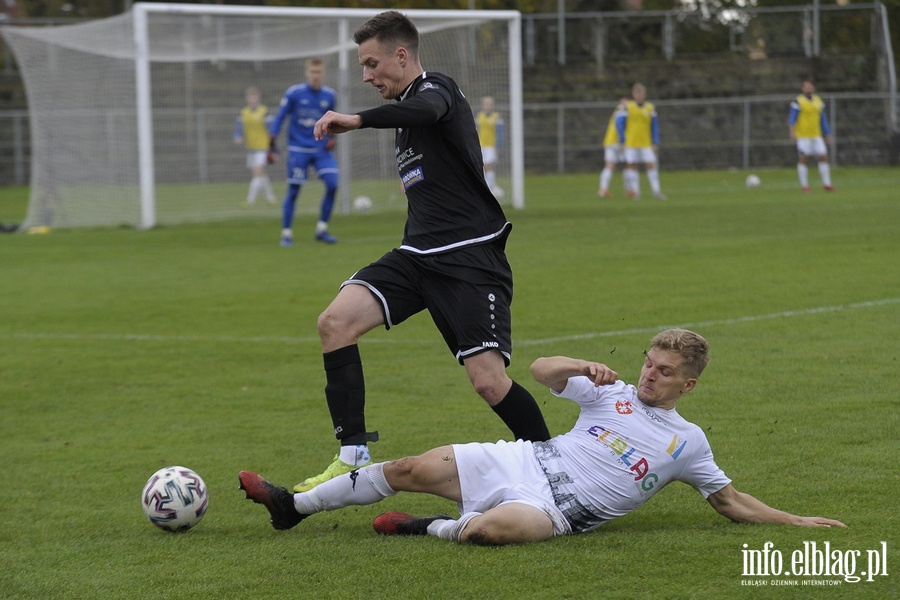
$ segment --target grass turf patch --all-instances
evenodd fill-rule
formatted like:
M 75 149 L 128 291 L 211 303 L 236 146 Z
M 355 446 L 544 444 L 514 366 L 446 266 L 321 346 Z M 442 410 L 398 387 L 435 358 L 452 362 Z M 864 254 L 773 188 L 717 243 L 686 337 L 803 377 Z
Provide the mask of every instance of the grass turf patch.
M 248 219 L 137 231 L 125 229 L 57 230 L 42 236 L 17 234 L 0 237 L 3 292 L 0 296 L 0 453 L 7 477 L 0 498 L 0 590 L 19 598 L 130 598 L 312 596 L 319 598 L 580 598 L 598 594 L 614 598 L 775 597 L 785 590 L 742 587 L 742 548 L 760 549 L 768 540 L 788 555 L 809 540 L 863 553 L 888 543 L 890 564 L 896 563 L 898 483 L 892 469 L 897 451 L 898 403 L 895 380 L 900 332 L 900 207 L 895 200 L 900 177 L 896 169 L 834 169 L 838 192 L 801 194 L 791 170 L 762 172 L 763 187 L 748 191 L 739 172 L 662 173 L 667 200 L 598 199 L 595 175 L 530 177 L 526 211 L 507 210 L 514 227 L 508 250 L 515 275 L 513 377 L 535 393 L 554 434 L 569 429 L 578 408 L 531 382 L 527 368 L 537 356 L 563 354 L 604 361 L 633 383 L 652 334 L 669 325 L 688 326 L 710 339 L 712 363 L 678 411 L 705 429 L 719 463 L 738 488 L 789 512 L 835 517 L 851 525 L 845 530 L 735 525 L 721 518 L 689 487 L 674 483 L 640 510 L 591 534 L 506 549 L 457 546 L 432 538 L 378 538 L 370 521 L 386 509 L 428 514 L 455 510 L 449 501 L 403 494 L 379 504 L 313 516 L 291 532 L 271 531 L 263 509 L 242 499 L 235 474 L 246 467 L 287 486 L 323 468 L 337 449 L 323 395 L 324 377 L 314 322 L 346 277 L 400 242 L 402 209 L 336 216 L 331 227 L 341 243 L 328 247 L 298 235 L 294 248 L 279 248 L 277 219 Z M 419 315 L 390 332 L 375 330 L 360 342 L 367 378 L 367 420 L 383 437 L 372 449 L 378 460 L 413 454 L 447 443 L 505 438 L 508 431 L 473 391 L 426 315 Z M 168 464 L 182 464 L 198 471 L 210 487 L 210 509 L 200 526 L 184 535 L 165 534 L 146 521 L 139 506 L 139 494 L 147 476 Z M 892 597 L 899 591 L 891 568 L 887 577 L 815 591 L 833 597 Z M 0 222 L 21 220 L 27 195 L 20 189 L 0 189 Z M 300 214 L 297 231 L 314 220 Z

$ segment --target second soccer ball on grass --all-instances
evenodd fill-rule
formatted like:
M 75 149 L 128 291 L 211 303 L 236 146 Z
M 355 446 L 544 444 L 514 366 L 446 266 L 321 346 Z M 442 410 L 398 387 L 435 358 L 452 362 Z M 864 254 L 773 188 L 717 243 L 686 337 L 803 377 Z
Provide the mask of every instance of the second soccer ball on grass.
M 355 198 L 353 203 L 353 207 L 356 212 L 365 212 L 371 209 L 373 204 L 371 198 L 364 195 L 360 195 Z

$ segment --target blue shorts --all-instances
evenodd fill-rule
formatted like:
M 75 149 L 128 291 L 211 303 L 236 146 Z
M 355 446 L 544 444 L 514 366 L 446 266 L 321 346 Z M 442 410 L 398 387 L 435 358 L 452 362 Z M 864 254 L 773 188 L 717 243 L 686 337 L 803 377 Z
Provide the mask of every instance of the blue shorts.
M 304 184 L 308 181 L 307 174 L 310 166 L 314 166 L 316 170 L 317 175 L 321 180 L 324 174 L 333 173 L 336 177 L 338 173 L 338 166 L 336 160 L 331 152 L 326 150 L 320 150 L 322 151 L 300 152 L 289 151 L 286 162 L 286 179 L 287 183 L 300 185 Z

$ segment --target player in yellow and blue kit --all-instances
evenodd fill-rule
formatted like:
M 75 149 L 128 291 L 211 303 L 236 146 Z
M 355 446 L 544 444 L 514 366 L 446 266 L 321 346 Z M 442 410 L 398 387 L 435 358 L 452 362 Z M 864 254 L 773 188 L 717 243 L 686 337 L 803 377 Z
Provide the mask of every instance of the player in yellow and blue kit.
M 624 111 L 615 118 L 619 137 L 619 143 L 624 145 L 625 151 L 626 168 L 624 174 L 627 195 L 636 199 L 640 199 L 639 164 L 643 162 L 654 196 L 658 199 L 666 199 L 661 191 L 657 166 L 657 155 L 659 143 L 659 128 L 657 115 L 653 104 L 646 101 L 646 88 L 640 83 L 635 83 L 632 89 L 633 100 L 628 101 Z
M 272 122 L 269 131 L 273 148 L 284 121 L 288 119 L 286 165 L 288 189 L 283 204 L 281 246 L 289 246 L 293 244 L 292 224 L 296 202 L 301 187 L 307 180 L 307 171 L 312 165 L 326 188 L 320 206 L 320 215 L 316 227 L 315 239 L 327 243 L 336 243 L 337 239 L 328 232 L 328 224 L 333 208 L 338 185 L 338 165 L 331 151 L 335 144 L 331 135 L 317 141 L 313 134 L 314 125 L 327 111 L 335 109 L 336 95 L 333 89 L 323 85 L 325 69 L 322 59 L 315 58 L 306 60 L 306 82 L 288 88 L 282 98 L 279 111 Z
M 603 142 L 604 150 L 604 167 L 600 175 L 598 196 L 606 198 L 611 197 L 609 190 L 609 185 L 617 165 L 625 163 L 624 151 L 622 146 L 619 142 L 619 134 L 616 125 L 616 120 L 626 109 L 626 104 L 630 98 L 622 97 L 609 119 Z
M 504 190 L 497 185 L 496 174 L 496 164 L 498 160 L 498 152 L 502 148 L 503 140 L 504 121 L 499 113 L 494 108 L 494 97 L 486 96 L 481 99 L 481 111 L 476 115 L 476 120 L 484 167 L 485 179 L 492 192 L 497 197 L 504 196 Z
M 235 144 L 245 144 L 247 151 L 247 167 L 251 170 L 252 176 L 246 200 L 248 205 L 254 204 L 258 194 L 261 190 L 270 204 L 274 204 L 275 196 L 267 173 L 265 169 L 270 142 L 268 128 L 268 122 L 270 118 L 267 107 L 261 104 L 261 96 L 259 90 L 254 87 L 248 87 L 245 93 L 246 105 L 241 111 L 236 121 L 236 125 L 233 137 Z
M 818 159 L 818 168 L 823 186 L 826 191 L 833 191 L 826 147 L 826 141 L 829 145 L 832 140 L 831 131 L 825 113 L 825 104 L 815 92 L 815 86 L 812 80 L 804 79 L 801 85 L 801 92 L 791 104 L 789 116 L 789 131 L 791 139 L 796 140 L 798 152 L 798 162 L 797 166 L 799 181 L 804 192 L 810 191 L 808 176 L 808 158 L 815 155 Z

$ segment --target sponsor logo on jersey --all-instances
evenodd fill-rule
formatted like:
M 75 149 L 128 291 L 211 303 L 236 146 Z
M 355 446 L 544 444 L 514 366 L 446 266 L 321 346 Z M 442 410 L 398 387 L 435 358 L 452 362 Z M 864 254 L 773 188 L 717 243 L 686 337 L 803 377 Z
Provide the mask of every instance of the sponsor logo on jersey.
M 407 190 L 414 185 L 424 180 L 423 172 L 421 167 L 416 167 L 401 176 L 402 183 L 404 190 Z
M 596 425 L 588 428 L 587 433 L 609 448 L 618 458 L 634 475 L 634 480 L 642 492 L 650 492 L 659 480 L 659 476 L 655 473 L 650 471 L 650 464 L 646 458 L 636 456 L 636 449 L 628 444 L 624 437 L 609 429 L 600 425 Z M 673 459 L 677 458 L 686 446 L 686 442 L 675 436 L 666 451 Z

